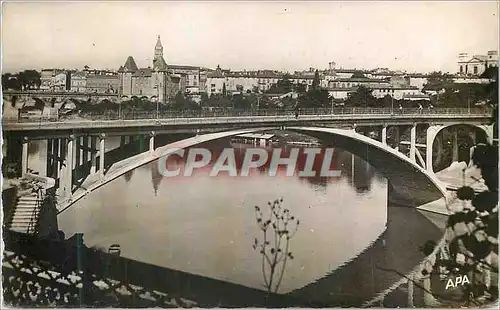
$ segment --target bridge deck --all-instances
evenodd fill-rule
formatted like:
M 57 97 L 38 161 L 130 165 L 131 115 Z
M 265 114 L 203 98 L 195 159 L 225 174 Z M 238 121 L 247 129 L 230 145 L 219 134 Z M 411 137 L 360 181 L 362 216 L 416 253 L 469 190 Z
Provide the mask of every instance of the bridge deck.
M 137 118 L 123 119 L 113 116 L 109 119 L 102 115 L 98 116 L 94 119 L 85 119 L 85 118 L 49 121 L 45 118 L 19 121 L 16 117 L 12 118 L 3 117 L 4 131 L 18 131 L 23 132 L 36 131 L 40 132 L 53 130 L 107 130 L 129 128 L 149 128 L 153 130 L 171 129 L 185 127 L 203 128 L 207 126 L 214 126 L 220 128 L 225 128 L 229 125 L 234 126 L 246 125 L 265 126 L 273 125 L 278 126 L 300 126 L 313 123 L 330 125 L 347 124 L 371 125 L 424 123 L 435 122 L 447 123 L 472 122 L 489 122 L 491 115 L 490 111 L 485 110 L 468 113 L 460 109 L 441 111 L 431 111 L 424 114 L 412 111 L 402 114 L 392 114 L 388 109 L 360 109 L 344 109 L 341 113 L 334 113 L 326 111 L 316 114 L 306 113 L 296 118 L 293 114 L 286 111 L 277 111 L 273 113 L 266 111 L 234 112 L 230 115 L 211 115 L 210 113 L 188 114 L 180 113 L 179 115 L 170 113 L 157 115 L 141 115 Z

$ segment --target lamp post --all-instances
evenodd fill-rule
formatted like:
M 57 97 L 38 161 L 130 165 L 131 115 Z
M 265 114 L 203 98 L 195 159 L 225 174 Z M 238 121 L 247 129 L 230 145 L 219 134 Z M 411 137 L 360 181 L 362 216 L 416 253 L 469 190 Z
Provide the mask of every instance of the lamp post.
M 393 95 L 389 95 L 391 96 L 391 115 L 394 115 L 393 108 L 394 108 L 393 101 L 394 98 Z
M 156 105 L 156 119 L 158 119 L 159 115 L 159 88 L 157 83 L 154 88 L 157 90 Z
M 468 86 L 468 93 L 467 100 L 468 110 L 468 114 L 472 113 L 471 112 L 470 103 L 470 86 Z

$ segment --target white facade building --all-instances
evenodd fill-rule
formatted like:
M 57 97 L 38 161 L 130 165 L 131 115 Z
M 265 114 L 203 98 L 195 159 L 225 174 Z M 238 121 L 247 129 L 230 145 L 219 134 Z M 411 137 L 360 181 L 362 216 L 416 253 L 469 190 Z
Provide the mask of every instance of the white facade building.
M 465 75 L 471 75 L 480 76 L 488 67 L 498 66 L 498 51 L 488 51 L 486 55 L 475 55 L 469 56 L 468 53 L 460 53 L 458 57 L 457 67 L 457 73 Z

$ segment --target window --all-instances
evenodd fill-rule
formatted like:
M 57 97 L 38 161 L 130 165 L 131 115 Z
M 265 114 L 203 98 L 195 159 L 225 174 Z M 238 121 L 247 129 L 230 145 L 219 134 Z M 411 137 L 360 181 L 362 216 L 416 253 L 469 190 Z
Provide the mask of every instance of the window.
M 478 72 L 478 67 L 476 66 L 474 66 L 474 74 L 477 74 Z
M 464 66 L 460 65 L 460 73 L 463 73 L 463 67 Z

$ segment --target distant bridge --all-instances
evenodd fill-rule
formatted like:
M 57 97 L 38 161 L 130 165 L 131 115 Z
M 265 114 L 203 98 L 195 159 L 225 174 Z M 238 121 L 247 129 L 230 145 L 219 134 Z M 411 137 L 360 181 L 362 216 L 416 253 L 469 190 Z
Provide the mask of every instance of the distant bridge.
M 50 97 L 99 97 L 101 96 L 118 98 L 120 94 L 110 93 L 102 93 L 80 92 L 68 92 L 60 91 L 62 92 L 48 91 L 16 91 L 8 90 L 3 92 L 3 96 L 10 96 L 27 97 L 25 96 L 45 98 Z

